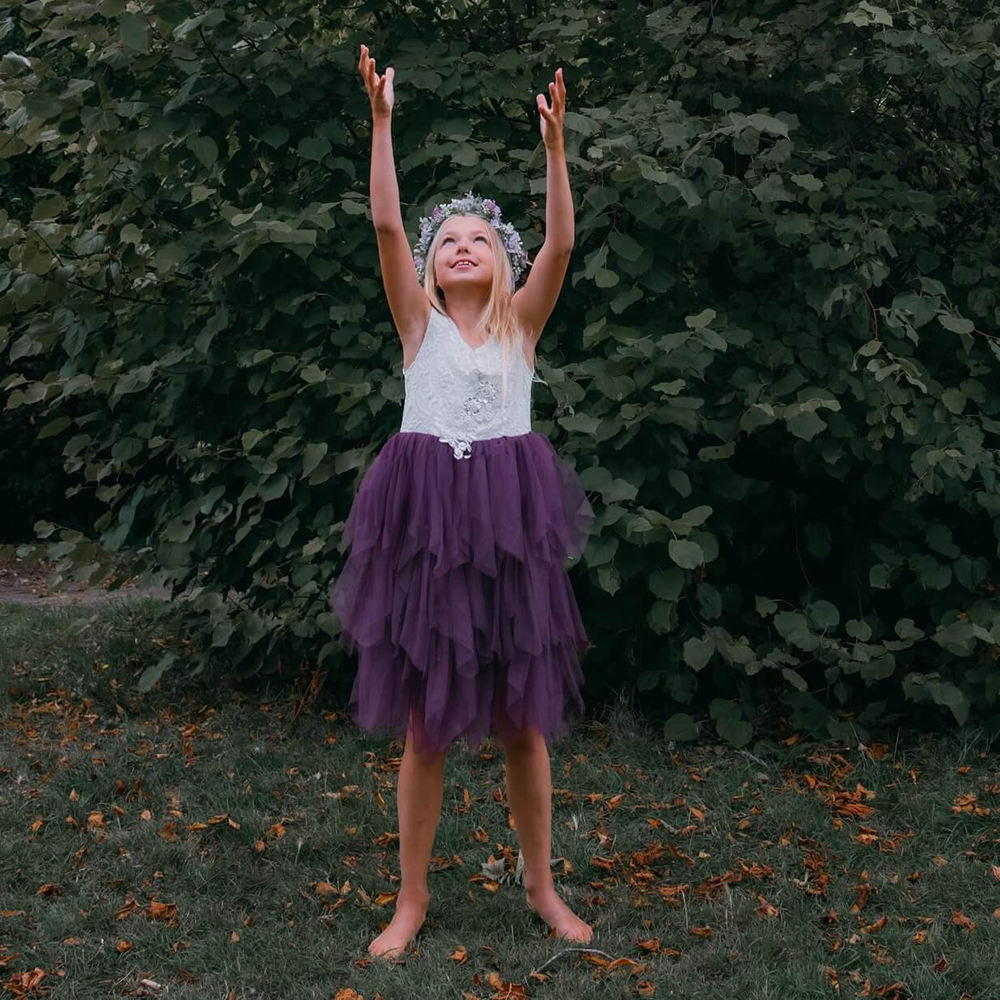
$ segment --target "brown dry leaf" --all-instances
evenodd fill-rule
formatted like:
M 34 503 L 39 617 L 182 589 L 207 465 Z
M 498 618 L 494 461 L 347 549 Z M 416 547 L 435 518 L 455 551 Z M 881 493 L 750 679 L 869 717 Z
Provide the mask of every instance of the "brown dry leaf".
M 824 970 L 824 977 L 828 980 L 835 991 L 839 992 L 840 988 L 838 973 L 836 969 L 830 966 L 826 966 Z
M 55 896 L 61 894 L 61 888 L 58 884 L 48 883 L 40 887 L 37 894 L 44 896 Z
M 1000 882 L 1000 865 L 992 864 L 991 867 L 991 872 L 992 876 L 995 881 Z
M 150 902 L 148 914 L 151 920 L 164 920 L 171 926 L 175 926 L 179 921 L 177 904 L 160 902 L 154 899 Z
M 765 899 L 764 895 L 758 894 L 757 897 L 760 905 L 756 910 L 757 914 L 763 919 L 767 919 L 776 917 L 780 914 L 778 908 Z
M 673 857 L 686 861 L 689 867 L 695 867 L 695 861 L 688 855 L 678 849 L 675 844 L 671 842 L 668 845 L 668 849 Z
M 952 919 L 952 923 L 963 928 L 970 933 L 975 931 L 977 926 L 975 922 L 963 914 L 961 909 L 958 909 L 953 912 Z
M 867 903 L 870 895 L 870 885 L 866 882 L 850 887 L 858 891 L 858 898 L 849 910 L 853 913 L 859 913 Z
M 363 996 L 351 988 L 340 988 L 334 996 L 334 1000 L 364 1000 Z
M 828 913 L 820 918 L 821 922 L 830 926 L 835 926 L 839 921 L 839 917 L 837 911 L 831 906 Z
M 121 939 L 116 944 L 116 951 L 121 954 L 130 950 L 133 946 L 131 942 Z
M 971 766 L 967 764 L 958 767 L 958 773 L 963 774 L 967 774 L 971 770 Z
M 939 866 L 944 866 L 948 864 L 947 859 L 940 855 L 935 855 L 932 859 L 935 864 Z
M 713 936 L 713 931 L 710 926 L 706 925 L 704 926 L 694 926 L 689 929 L 689 933 L 693 936 L 711 939 Z
M 526 995 L 525 988 L 522 984 L 505 983 L 496 972 L 491 972 L 487 978 L 490 985 L 494 988 L 495 992 L 491 1000 L 524 1000 Z
M 393 891 L 383 891 L 378 893 L 375 899 L 375 904 L 379 906 L 383 906 L 387 905 L 395 900 L 397 896 L 397 893 Z
M 863 927 L 863 932 L 868 934 L 875 933 L 885 927 L 888 922 L 888 917 L 884 914 L 880 919 Z
M 994 918 L 1000 919 L 1000 908 L 998 908 L 993 911 L 993 914 L 992 914 Z
M 622 968 L 627 969 L 631 974 L 636 974 L 646 968 L 646 966 L 628 958 L 622 957 L 611 962 L 607 967 L 607 971 L 612 972 Z
M 912 936 L 913 943 L 920 945 L 924 944 L 926 942 L 927 932 L 924 930 L 917 930 Z
M 897 981 L 890 984 L 886 984 L 880 987 L 876 991 L 876 996 L 888 1000 L 905 1000 L 910 995 L 903 981 Z
M 938 961 L 933 964 L 933 970 L 939 973 L 943 973 L 947 968 L 949 963 L 946 956 L 942 955 Z
M 467 959 L 467 949 L 463 946 L 459 946 L 453 954 L 449 956 L 449 960 L 455 961 L 460 964 L 464 964 Z
M 644 980 L 636 983 L 636 991 L 640 996 L 651 997 L 655 995 L 656 986 L 652 982 Z
M 660 938 L 647 939 L 641 939 L 637 940 L 638 947 L 646 951 L 653 953 L 659 953 L 660 949 Z

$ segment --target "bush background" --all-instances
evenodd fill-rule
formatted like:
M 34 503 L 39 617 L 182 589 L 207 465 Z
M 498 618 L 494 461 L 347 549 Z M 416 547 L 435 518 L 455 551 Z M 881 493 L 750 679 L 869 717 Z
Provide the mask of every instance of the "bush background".
M 38 542 L 19 551 L 57 559 L 57 575 L 98 579 L 113 567 L 201 590 L 188 612 L 189 646 L 168 650 L 141 675 L 147 689 L 166 671 L 286 672 L 317 665 L 347 672 L 326 598 L 343 558 L 341 532 L 359 476 L 400 423 L 402 354 L 384 302 L 367 202 L 368 104 L 355 67 L 360 42 L 397 71 L 396 157 L 408 231 L 434 203 L 471 188 L 497 199 L 534 251 L 542 241 L 545 177 L 534 99 L 561 64 L 568 84 L 567 151 L 577 207 L 577 244 L 562 298 L 540 342 L 534 423 L 577 468 L 599 514 L 598 533 L 572 577 L 595 649 L 587 657 L 588 699 L 634 686 L 674 739 L 712 731 L 739 745 L 776 717 L 821 736 L 854 737 L 917 703 L 954 722 L 998 726 L 1000 626 L 994 583 L 1000 529 L 997 450 L 998 19 L 992 5 L 936 0 L 895 11 L 872 3 L 527 3 L 189 4 L 15 4 L 6 0 L 0 35 L 4 36 L 0 312 L 3 461 L 17 507 L 30 512 Z M 38 507 L 60 475 L 69 483 L 64 510 Z M 23 462 L 29 449 L 49 462 L 44 476 Z

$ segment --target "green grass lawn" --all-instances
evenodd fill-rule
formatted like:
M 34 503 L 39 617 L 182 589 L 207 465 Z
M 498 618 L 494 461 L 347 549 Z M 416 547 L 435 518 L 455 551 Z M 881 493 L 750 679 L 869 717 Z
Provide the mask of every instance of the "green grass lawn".
M 760 740 L 743 753 L 724 746 L 668 744 L 623 704 L 553 747 L 554 869 L 563 895 L 596 929 L 592 955 L 565 950 L 527 910 L 515 875 L 518 846 L 505 801 L 502 750 L 451 754 L 432 871 L 430 919 L 402 964 L 369 961 L 364 948 L 391 916 L 398 874 L 394 788 L 402 745 L 366 737 L 324 696 L 294 720 L 295 702 L 285 691 L 248 695 L 222 683 L 165 677 L 163 687 L 139 696 L 133 682 L 164 641 L 152 628 L 149 602 L 102 608 L 0 609 L 0 997 L 98 998 L 141 995 L 224 1000 L 358 1000 L 675 997 L 746 1000 L 859 997 L 893 1000 L 985 1000 L 1000 995 L 1000 772 L 996 754 L 972 732 L 940 737 L 893 734 L 868 747 Z

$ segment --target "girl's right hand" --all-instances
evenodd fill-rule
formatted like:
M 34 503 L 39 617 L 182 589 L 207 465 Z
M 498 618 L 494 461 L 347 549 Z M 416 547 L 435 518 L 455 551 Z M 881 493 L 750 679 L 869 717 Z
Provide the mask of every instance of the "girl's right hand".
M 385 74 L 380 76 L 376 73 L 375 60 L 369 56 L 369 51 L 366 45 L 360 45 L 360 51 L 359 70 L 366 86 L 371 105 L 373 119 L 391 117 L 394 100 L 393 83 L 394 71 L 392 67 L 387 68 Z

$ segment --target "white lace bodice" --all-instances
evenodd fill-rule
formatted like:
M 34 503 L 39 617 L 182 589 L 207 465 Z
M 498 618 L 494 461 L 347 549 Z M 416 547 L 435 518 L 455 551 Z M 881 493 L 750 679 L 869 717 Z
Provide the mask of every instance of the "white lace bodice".
M 453 321 L 432 307 L 422 344 L 410 366 L 403 370 L 405 391 L 400 431 L 431 433 L 452 447 L 455 459 L 471 457 L 472 442 L 501 436 L 525 434 L 531 432 L 531 383 L 541 380 L 527 363 L 520 345 L 508 347 L 505 395 L 503 383 L 502 349 L 498 339 L 492 337 L 478 348 L 471 347 L 464 339 Z

